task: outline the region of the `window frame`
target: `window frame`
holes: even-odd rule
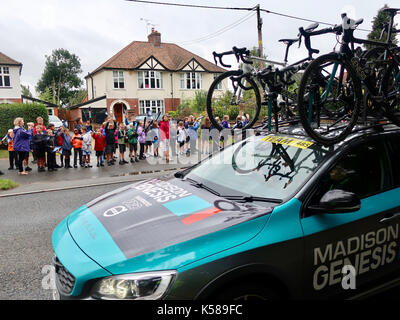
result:
[[[8,66],[0,66],[0,88],[12,88],[11,84],[10,67]],[[8,82],[8,85],[5,83]],[[7,69],[7,73],[6,71]],[[7,78],[7,81],[6,80]]]
[[[153,70],[145,70],[141,71],[138,71],[138,88],[141,89],[149,90],[154,89],[163,89],[163,74],[161,71]],[[146,81],[148,86],[147,88],[146,86]],[[153,83],[151,82],[154,81]]]
[[[181,73],[180,84],[180,89],[183,90],[202,90],[203,86],[202,83],[203,81],[202,77],[202,73],[200,72],[188,71],[190,72],[183,72]]]
[[[393,172],[389,155],[389,147],[387,142],[383,135],[382,135],[365,138],[361,137],[357,137],[346,145],[339,148],[325,164],[317,171],[319,171],[313,180],[312,185],[308,187],[306,191],[302,190],[299,198],[303,198],[302,205],[300,212],[300,218],[307,218],[311,216],[318,215],[318,213],[313,213],[307,212],[307,208],[319,188],[323,178],[350,152],[354,149],[364,144],[367,144],[375,141],[383,143],[384,152],[383,159],[386,165],[387,170],[389,170],[388,175],[389,180],[388,184],[389,186],[383,190],[360,197],[360,200],[371,197],[380,193],[387,192],[395,188],[393,185]]]
[[[113,88],[116,89],[125,89],[125,84],[124,71],[118,70],[113,70]],[[122,78],[122,82],[121,80]],[[117,87],[116,85],[117,83]],[[122,83],[122,87],[121,85]]]
[[[165,111],[165,104],[163,99],[143,99],[138,102],[139,115],[143,115],[147,114],[147,108],[151,108],[150,109],[152,112],[152,114],[158,114],[160,111],[162,115]],[[155,112],[153,112],[153,108],[155,108]],[[150,105],[148,106],[147,107],[147,102]],[[154,103],[155,105],[152,104]],[[160,105],[157,104],[159,103]]]

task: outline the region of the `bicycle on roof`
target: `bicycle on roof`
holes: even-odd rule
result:
[[[298,72],[305,69],[309,62],[313,60],[313,54],[320,51],[311,48],[309,33],[317,28],[319,24],[315,23],[305,29],[307,31],[306,35],[301,34],[295,39],[280,39],[286,46],[285,58],[283,63],[257,57],[251,56],[250,51],[245,48],[234,48],[230,51],[221,53],[213,53],[215,62],[219,59],[220,64],[230,69],[231,65],[224,64],[222,57],[233,54],[240,65],[238,70],[228,71],[217,77],[211,85],[207,95],[207,113],[214,127],[220,130],[232,128],[226,124],[231,120],[237,120],[223,117],[242,113],[246,115],[245,124],[240,127],[232,127],[243,130],[251,128],[256,124],[263,106],[268,106],[266,123],[262,124],[261,127],[267,127],[270,132],[274,121],[276,132],[279,126],[295,118],[295,105],[298,96],[288,88],[294,83],[293,76]],[[289,49],[295,42],[301,44],[303,36],[309,55],[305,58],[287,66]],[[283,68],[274,68],[270,65],[260,70],[250,67],[255,60],[282,66]],[[233,110],[232,115],[227,114],[228,110]],[[277,102],[280,97],[281,101]]]
[[[352,130],[359,120],[367,122],[367,115],[372,116],[374,121],[381,121],[383,116],[397,125],[400,126],[400,98],[399,94],[400,80],[400,57],[398,48],[391,43],[391,33],[400,31],[393,29],[394,16],[398,13],[400,9],[387,8],[383,10],[390,14],[390,22],[387,27],[388,35],[386,42],[380,42],[355,38],[354,32],[364,19],[356,21],[348,18],[346,14],[342,14],[342,24],[325,30],[325,33],[334,33],[338,36],[342,35],[340,51],[322,55],[309,64],[301,80],[298,92],[298,110],[301,122],[308,135],[316,141],[325,145],[331,145],[343,140]],[[363,53],[361,48],[355,48],[353,44],[367,44],[376,46],[381,49],[374,49]],[[364,118],[358,119],[362,106]],[[304,31],[303,33],[312,36],[313,32]]]

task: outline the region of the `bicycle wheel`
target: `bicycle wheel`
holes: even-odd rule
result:
[[[384,104],[385,114],[388,119],[398,126],[400,126],[400,66],[392,59],[390,64],[385,73],[383,77],[382,86],[382,93],[386,100]],[[400,50],[397,50],[397,56],[400,60]]]
[[[361,58],[365,66],[363,70],[367,76],[366,81],[368,85],[368,88],[363,88],[363,94],[364,98],[363,105],[360,111],[362,114],[365,122],[367,120],[367,116],[371,116],[375,119],[381,119],[383,116],[382,100],[378,99],[374,99],[373,96],[382,96],[382,86],[387,70],[391,65],[393,63],[390,57],[386,57],[386,47],[375,47],[364,52]],[[392,48],[392,53],[397,50]]]
[[[215,79],[211,85],[207,95],[207,112],[213,126],[219,130],[224,129],[221,124],[225,115],[229,115],[229,121],[232,125],[236,120],[237,115],[244,114],[248,115],[247,124],[241,129],[247,129],[252,127],[256,122],[259,116],[261,108],[261,99],[258,87],[255,81],[248,76],[243,75],[242,71],[240,70],[236,71],[229,71],[222,74]]]
[[[300,83],[298,97],[298,110],[301,122],[308,135],[316,141],[324,145],[331,145],[343,140],[351,131],[357,120],[362,99],[361,83],[351,65],[346,62],[339,59],[338,55],[333,53],[318,57],[308,67],[304,73]]]

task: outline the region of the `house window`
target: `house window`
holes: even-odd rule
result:
[[[114,88],[117,89],[121,89],[125,88],[124,81],[124,75],[122,71],[113,71],[113,78]]]
[[[187,89],[198,90],[202,89],[202,77],[201,73],[189,72],[185,73],[181,73],[181,89]]]
[[[218,82],[218,83],[216,87],[217,90],[222,90],[222,81]],[[219,75],[221,74],[214,74],[214,81]]]
[[[10,76],[9,67],[0,67],[0,87],[10,87]]]
[[[162,73],[157,71],[141,71],[139,72],[138,73],[138,87],[142,89],[159,89],[163,88],[162,75]]]
[[[159,113],[163,114],[164,112],[164,101],[162,100],[140,100],[139,103],[139,113],[140,115],[149,114],[147,113],[151,111],[151,112],[153,115],[157,115]]]

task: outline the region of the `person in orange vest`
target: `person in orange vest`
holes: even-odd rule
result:
[[[7,144],[9,155],[9,161],[10,167],[7,169],[9,170],[13,170],[14,168],[14,164],[16,169],[18,168],[18,161],[17,154],[14,150],[13,145],[13,129],[9,129],[6,136],[0,141],[0,143]]]
[[[82,156],[82,140],[83,140],[82,136],[79,132],[79,129],[77,128],[74,129],[74,133],[72,136],[71,141],[74,151],[74,168],[77,168],[77,159],[79,155],[79,163],[81,167],[83,167]]]

